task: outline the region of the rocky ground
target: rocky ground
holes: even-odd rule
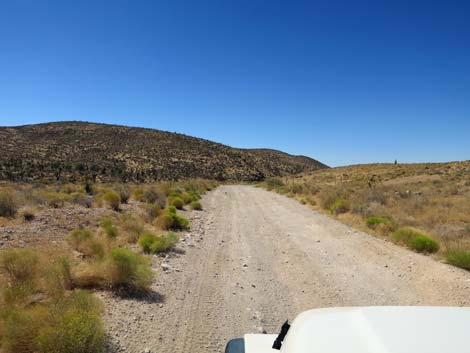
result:
[[[97,293],[106,303],[107,314],[105,318],[112,342],[111,351],[126,352],[170,352],[174,353],[201,352],[223,352],[226,340],[251,332],[277,332],[284,319],[292,319],[303,310],[320,307],[367,305],[447,305],[466,306],[470,304],[470,273],[447,265],[355,230],[314,211],[292,199],[249,186],[222,186],[203,198],[204,211],[191,211],[186,214],[192,221],[191,231],[183,234],[176,251],[153,258],[153,265],[159,275],[153,287],[153,293],[143,298],[120,298],[108,293]]]

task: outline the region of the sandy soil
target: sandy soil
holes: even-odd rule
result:
[[[154,257],[154,265],[159,273],[152,296],[136,300],[116,298],[108,293],[100,294],[109,308],[106,320],[117,351],[128,352],[160,352],[185,353],[222,352],[227,340],[251,332],[277,332],[284,319],[292,319],[303,310],[319,307],[369,305],[470,305],[470,273],[444,264],[360,232],[316,212],[292,199],[249,186],[222,186],[203,198],[204,211],[186,213],[192,220],[192,231],[185,234],[176,251],[163,257]]]

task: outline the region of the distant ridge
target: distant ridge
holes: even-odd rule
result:
[[[152,129],[82,122],[56,122],[12,127],[0,127],[0,179],[16,181],[75,181],[89,179],[96,181],[123,181],[144,182],[190,178],[204,178],[226,180],[255,181],[269,177],[289,175],[312,172],[327,166],[311,158],[303,156],[295,156],[279,151],[267,149],[239,149],[202,139],[179,134]]]

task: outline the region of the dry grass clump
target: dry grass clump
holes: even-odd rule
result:
[[[109,190],[104,193],[102,197],[103,199],[109,207],[115,211],[119,211],[120,209],[121,199],[119,195],[119,194],[112,190]]]
[[[18,209],[18,206],[14,196],[14,192],[10,190],[6,189],[2,189],[1,191],[0,189],[0,217],[12,218],[15,217]]]
[[[127,214],[123,214],[119,221],[119,224],[126,237],[128,243],[134,243],[138,240],[140,235],[144,232],[145,226],[143,220],[134,214],[129,213]]]
[[[202,206],[201,202],[197,201],[192,201],[190,204],[191,211],[192,210],[202,210]]]
[[[0,253],[0,275],[4,280],[1,290],[0,311],[0,351],[7,353],[29,353],[36,352],[40,353],[99,352],[104,352],[105,338],[104,326],[101,317],[101,306],[98,300],[86,292],[80,291],[71,291],[72,285],[71,267],[67,258],[59,258],[51,262],[32,250],[7,250]]]

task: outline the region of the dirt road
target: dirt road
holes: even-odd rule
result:
[[[249,186],[223,186],[205,196],[203,202],[205,208],[203,212],[191,212],[192,228],[181,243],[179,252],[165,259],[155,258],[155,266],[160,273],[154,288],[155,294],[146,300],[119,300],[103,294],[109,309],[107,321],[118,350],[128,352],[159,352],[186,353],[223,352],[226,340],[250,332],[277,332],[284,319],[292,319],[301,311],[315,307],[370,305],[470,305],[470,274],[352,229],[314,211],[292,199]]]

